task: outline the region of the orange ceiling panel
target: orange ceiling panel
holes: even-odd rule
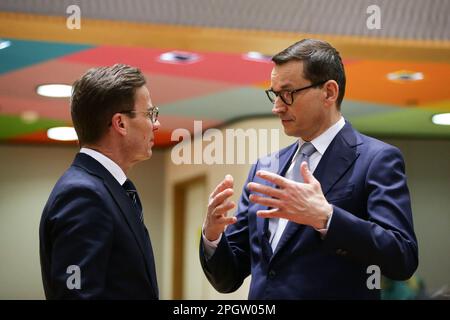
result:
[[[350,64],[346,68],[347,77],[346,98],[356,100],[402,106],[418,106],[437,102],[450,99],[450,91],[448,87],[448,83],[450,72],[450,64],[444,63],[432,63],[399,61],[366,60]],[[395,82],[388,79],[387,75],[402,70],[423,73],[423,80],[413,81]]]

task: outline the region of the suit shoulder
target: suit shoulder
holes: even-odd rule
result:
[[[100,178],[89,173],[81,168],[72,165],[57,181],[50,194],[44,209],[44,212],[53,210],[61,205],[72,201],[71,199],[83,197],[87,199],[91,199],[96,202],[96,200],[102,199],[107,191],[103,182]]]
[[[104,188],[103,180],[96,176],[89,173],[83,169],[75,166],[71,166],[60,178],[56,184],[54,189],[61,191],[80,188],[83,189],[89,189],[98,191]]]
[[[107,212],[109,207],[109,202],[105,200],[108,192],[102,180],[98,177],[92,175],[80,168],[72,166],[65,172],[55,185],[51,193],[43,210],[42,219],[59,219],[75,217],[80,220],[83,215],[88,214],[96,207],[97,216],[101,216],[97,213]]]
[[[399,148],[385,142],[369,136],[359,133],[360,137],[363,142],[363,146],[370,154],[375,155],[381,152],[388,152],[399,154],[401,155],[401,152]]]

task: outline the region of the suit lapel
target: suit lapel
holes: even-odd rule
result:
[[[158,294],[157,284],[155,276],[156,272],[155,268],[152,248],[148,234],[146,234],[147,230],[140,220],[137,213],[135,214],[136,209],[133,205],[123,188],[113,176],[98,161],[87,155],[80,153],[76,156],[73,164],[82,168],[89,172],[91,174],[97,176],[102,179],[107,189],[108,189],[130,228],[135,239],[144,257],[146,264],[148,274],[152,282],[156,294]]]
[[[359,156],[355,146],[362,143],[354,130],[347,121],[346,124],[333,140],[322,157],[314,173],[314,175],[321,184],[322,191],[326,197],[326,195],[345,173]]]
[[[153,283],[153,288],[157,291],[157,284],[155,276],[156,272],[154,262],[153,252],[148,234],[144,224],[140,221],[136,210],[126,193],[117,181],[113,177],[114,181],[104,181],[106,186],[112,194],[114,199],[120,208],[122,214],[125,218],[143,255],[146,262],[147,270],[150,278]]]
[[[325,152],[320,161],[313,174],[317,180],[321,183],[322,190],[325,196],[330,191],[333,186],[355,161],[359,155],[354,147],[361,142],[356,133],[349,123],[347,121],[346,124],[333,140]],[[289,221],[286,226],[281,238],[273,255],[272,260],[278,253],[294,235],[298,231],[306,227],[306,226]]]

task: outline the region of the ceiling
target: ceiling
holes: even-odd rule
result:
[[[47,138],[46,131],[50,126],[71,125],[68,98],[46,98],[36,94],[36,86],[48,83],[72,83],[91,67],[124,63],[137,66],[145,73],[153,102],[160,107],[161,128],[156,138],[156,146],[161,147],[172,145],[171,134],[174,129],[186,128],[192,131],[194,120],[203,120],[203,130],[251,116],[270,116],[271,106],[263,91],[269,86],[271,62],[249,60],[244,54],[249,51],[257,51],[270,56],[304,37],[320,38],[331,42],[343,55],[347,78],[346,96],[342,106],[343,115],[362,132],[378,136],[450,139],[450,126],[436,126],[430,122],[433,113],[450,112],[450,37],[449,33],[450,1],[367,1],[345,0],[287,1],[278,3],[275,11],[273,2],[260,0],[238,1],[175,0],[159,1],[20,1],[3,0],[0,6],[0,39],[10,41],[10,46],[0,50],[0,141],[4,143],[30,143],[43,144],[58,143]],[[196,53],[200,58],[198,62],[187,64],[170,64],[159,61],[160,54],[174,50]],[[381,8],[382,28],[373,32],[365,26],[367,5],[378,3]],[[80,30],[67,30],[65,10],[69,4],[79,4],[82,17]],[[386,75],[400,71],[423,74],[421,81],[390,81]]]

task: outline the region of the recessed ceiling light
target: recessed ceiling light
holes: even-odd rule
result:
[[[424,76],[422,72],[416,72],[405,70],[400,70],[388,74],[387,77],[389,80],[397,82],[405,82],[423,80]]]
[[[7,47],[11,46],[11,41],[7,40],[1,40],[0,38],[0,50],[3,49],[7,48]]]
[[[188,52],[180,51],[170,51],[172,52],[167,52],[160,55],[158,59],[158,61],[165,63],[178,64],[189,64],[197,62],[200,60],[200,56],[197,54]]]
[[[47,97],[52,97],[61,98],[70,97],[72,92],[72,86],[65,84],[44,84],[46,85],[41,85],[37,87],[36,91],[39,95]]]
[[[436,114],[432,116],[432,122],[437,125],[450,125],[450,113],[442,113],[440,114]]]
[[[78,139],[77,135],[74,128],[72,127],[55,127],[47,130],[47,137],[53,140],[64,141],[74,141]]]
[[[259,52],[253,51],[251,51],[243,55],[243,59],[248,60],[260,62],[270,62],[272,57],[268,55],[265,55]]]

